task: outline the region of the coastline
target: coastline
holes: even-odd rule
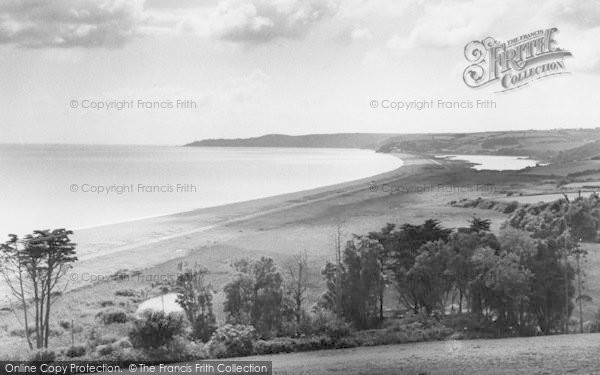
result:
[[[340,193],[347,193],[368,188],[368,184],[374,181],[382,181],[393,177],[397,177],[398,173],[404,173],[407,165],[411,165],[418,157],[414,155],[396,153],[392,155],[404,162],[401,166],[390,171],[358,179],[320,187],[266,197],[189,210],[181,212],[165,214],[75,229],[73,239],[79,246],[79,260],[86,260],[129,249],[182,236],[190,235],[234,222],[247,220],[260,216],[328,199]],[[127,228],[128,235],[133,233],[129,230],[134,227],[138,228],[137,234],[146,239],[140,240],[133,238],[115,238],[110,235],[119,234]],[[107,251],[100,252],[99,246],[113,247]],[[145,235],[147,231],[152,231],[151,241]],[[113,238],[107,242],[103,242],[99,238]],[[119,241],[121,245],[114,246]]]
[[[74,242],[78,244],[78,256],[79,260],[72,271],[77,275],[96,275],[100,279],[107,278],[119,270],[146,270],[187,256],[200,249],[232,241],[236,241],[248,233],[243,227],[252,226],[264,220],[272,225],[293,225],[325,212],[329,212],[337,206],[350,203],[355,204],[373,198],[373,193],[368,190],[371,183],[380,184],[401,179],[411,179],[419,174],[426,166],[442,168],[439,162],[414,155],[404,154],[392,154],[403,161],[403,165],[391,171],[360,179],[308,190],[224,205],[199,209],[124,223],[118,223],[76,231],[72,237]],[[83,280],[79,277],[69,281],[69,289],[75,289],[89,284],[89,280]],[[264,234],[263,228],[253,228],[252,231]]]

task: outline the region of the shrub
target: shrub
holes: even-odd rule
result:
[[[191,341],[182,336],[175,336],[170,342],[158,348],[148,350],[146,354],[150,358],[155,360],[157,359],[168,362],[178,362],[194,360],[200,360],[208,358],[208,354],[205,345]]]
[[[9,332],[10,335],[12,336],[25,337],[25,329],[21,328],[17,328],[19,329],[14,329]],[[35,333],[35,327],[29,327],[28,331],[30,335],[36,334]]]
[[[30,359],[31,361],[48,362],[52,362],[56,360],[56,354],[54,351],[50,350],[38,350],[32,355]]]
[[[100,306],[104,308],[104,307],[113,306],[114,304],[114,302],[110,300],[100,301]]]
[[[593,319],[587,322],[586,326],[586,332],[595,333],[596,333],[600,332],[600,308],[595,314]]]
[[[208,344],[210,353],[214,356],[218,358],[245,356],[252,354],[254,342],[257,336],[257,334],[253,326],[243,325],[235,325],[227,324],[218,328],[213,334]]]
[[[96,343],[102,345],[108,344],[111,344],[115,342],[120,338],[113,334],[107,334],[101,336],[94,341],[98,342]]]
[[[124,349],[133,347],[133,346],[129,338],[125,337],[124,337],[120,339],[116,341],[115,341],[113,346],[116,348]]]
[[[127,289],[120,289],[115,292],[116,297],[117,296],[130,297],[135,297],[138,295],[138,291],[134,289],[129,288]]]
[[[183,333],[185,327],[184,322],[183,315],[176,313],[169,313],[168,315],[161,311],[145,311],[141,318],[135,320],[133,329],[130,332],[129,336],[134,347],[147,349],[160,347],[169,343],[174,337]]]
[[[351,333],[351,328],[348,323],[331,311],[325,310],[321,310],[316,312],[313,318],[313,332],[319,335],[325,335],[335,340],[348,335]]]
[[[63,319],[62,318],[59,322],[59,326],[65,330],[69,329],[71,326],[71,322],[67,320]]]
[[[73,345],[68,348],[67,348],[65,352],[65,356],[71,358],[80,357],[86,354],[86,347],[83,345]]]
[[[113,353],[114,349],[112,345],[111,344],[107,344],[105,345],[100,345],[96,347],[96,351],[97,355],[102,356],[107,356]]]
[[[102,323],[106,325],[116,323],[126,323],[128,318],[125,311],[121,309],[110,308],[102,311],[95,316],[100,319]]]
[[[513,213],[519,206],[519,205],[518,201],[512,201],[504,208],[503,213],[508,214]]]
[[[269,341],[261,340],[257,341],[254,345],[254,353],[256,354],[263,355],[283,353],[288,353],[293,352],[298,350],[299,345],[297,341],[291,338],[277,338]]]

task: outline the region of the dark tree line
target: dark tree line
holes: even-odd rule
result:
[[[328,287],[320,302],[322,307],[341,311],[342,316],[360,329],[374,327],[382,320],[384,290],[388,284],[393,286],[401,305],[416,313],[437,316],[453,313],[464,314],[475,323],[484,325],[500,333],[530,334],[538,330],[547,333],[559,330],[573,309],[572,298],[574,294],[573,280],[575,273],[569,262],[562,262],[562,252],[566,245],[560,236],[534,240],[528,232],[510,227],[504,228],[499,236],[490,233],[490,221],[473,217],[469,227],[454,231],[444,228],[434,219],[419,225],[406,224],[398,227],[390,223],[379,231],[356,237],[345,246],[341,268],[329,262],[322,271]],[[341,272],[342,288],[335,287],[337,272]],[[336,306],[336,293],[342,292],[342,306]]]

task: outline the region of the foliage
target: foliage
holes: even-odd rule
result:
[[[293,314],[284,298],[284,286],[283,277],[276,267],[273,259],[263,256],[260,260],[254,261],[243,259],[236,261],[233,266],[236,272],[233,279],[224,287],[225,297],[224,311],[228,314],[228,322],[235,324],[253,325],[263,338],[273,336],[281,329],[283,321],[290,318]]]
[[[47,348],[50,332],[51,307],[56,299],[60,294],[57,289],[61,286],[60,282],[77,258],[75,254],[76,244],[72,243],[69,237],[74,232],[63,229],[51,230],[37,230],[21,239],[13,234],[9,235],[9,240],[0,245],[0,270],[12,294],[18,301],[23,312],[23,323],[27,341],[31,350],[34,345],[29,336],[29,311],[28,300],[32,299],[35,334],[35,348]]]
[[[129,334],[133,346],[137,348],[148,349],[152,349],[160,347],[169,343],[176,336],[184,334],[184,322],[183,315],[176,313],[165,314],[164,312],[147,310],[142,313],[142,317],[135,320],[132,329]]]
[[[558,236],[568,227],[573,237],[578,241],[598,241],[598,236],[600,228],[600,196],[593,194],[588,197],[584,197],[578,198],[573,201],[563,199],[552,202],[544,202],[520,208],[507,221],[506,225],[531,232],[533,238],[547,239]]]
[[[192,326],[192,337],[206,343],[212,334],[216,329],[216,319],[213,312],[212,299],[212,288],[210,284],[205,284],[204,277],[206,270],[196,270],[194,271],[187,271],[178,276],[176,284],[179,289],[176,302],[183,308],[188,319]]]
[[[343,253],[342,263],[339,267],[332,263],[327,263],[322,273],[326,280],[327,290],[320,300],[319,306],[333,312],[338,308],[336,294],[341,292],[341,315],[359,329],[369,328],[377,324],[380,320],[380,302],[382,303],[383,293],[385,286],[385,281],[382,257],[383,247],[375,240],[365,237],[355,237],[353,241],[348,242]],[[342,283],[341,288],[336,287],[339,279]]]
[[[30,358],[30,361],[39,362],[52,362],[56,360],[56,354],[53,350],[41,349],[43,350],[38,350],[33,353]]]
[[[252,354],[254,343],[257,337],[256,331],[253,326],[245,325],[238,325],[226,324],[218,328],[213,334],[208,344],[211,355],[218,358],[245,356]]]
[[[68,348],[67,348],[65,352],[65,356],[70,358],[81,357],[85,355],[86,351],[86,346],[84,345],[73,345]]]
[[[96,316],[102,323],[106,325],[116,323],[126,323],[128,319],[126,311],[116,308],[108,308],[99,312],[98,312]]]
[[[351,327],[347,322],[331,311],[325,310],[317,310],[312,318],[312,325],[311,334],[319,336],[325,336],[335,339],[347,336],[351,333]]]

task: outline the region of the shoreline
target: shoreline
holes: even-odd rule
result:
[[[404,159],[401,157],[405,157],[410,154],[407,154],[392,153],[394,154],[387,154],[398,158],[402,164],[398,167],[383,173],[379,173],[365,177],[336,183],[329,185],[320,186],[303,190],[276,194],[269,196],[231,202],[220,204],[212,205],[204,207],[200,207],[188,210],[157,214],[134,218],[121,221],[110,222],[86,226],[72,229],[74,231],[81,231],[92,230],[104,227],[116,225],[120,225],[145,221],[159,218],[182,215],[192,213],[196,213],[202,210],[215,209],[228,206],[252,202],[257,202],[263,200],[297,194],[306,193],[322,189],[335,188],[335,187],[358,182],[363,180],[377,178],[380,176],[396,171],[404,166]]]
[[[314,203],[328,199],[340,193],[350,193],[356,189],[360,190],[368,188],[368,183],[394,177],[400,172],[404,172],[407,166],[412,165],[409,161],[419,159],[416,155],[396,153],[391,155],[401,160],[403,165],[390,171],[358,179],[310,189],[260,198],[189,210],[180,212],[149,217],[82,228],[74,230],[73,240],[79,245],[79,257],[81,261],[88,260],[117,252],[125,251],[151,243],[155,243],[212,229],[218,226],[251,219],[257,217],[307,204]],[[137,241],[126,241],[120,246],[114,246],[118,239],[114,239],[108,243],[99,241],[99,237],[111,238],[110,234],[121,231],[127,226],[135,226],[141,231],[152,228],[153,233],[162,228],[165,234],[149,240]],[[98,246],[113,247],[109,251],[99,252]],[[91,251],[86,251],[85,246],[88,246]],[[170,226],[169,230],[163,226]],[[175,227],[180,227],[178,232]]]
[[[206,256],[218,258],[222,264],[233,257],[249,255],[258,250],[273,254],[274,247],[292,239],[276,229],[291,228],[312,224],[315,219],[349,205],[364,205],[374,199],[378,201],[389,194],[380,191],[376,194],[368,189],[373,184],[382,184],[387,182],[402,181],[409,183],[418,183],[419,176],[433,173],[422,173],[427,167],[437,169],[444,168],[439,162],[421,156],[405,154],[392,154],[403,160],[403,165],[391,171],[360,179],[328,186],[270,197],[185,212],[132,222],[115,224],[78,231],[71,237],[78,246],[78,260],[71,272],[67,292],[94,285],[96,281],[105,280],[119,270],[141,270],[145,272],[173,263],[177,259],[185,259],[199,252]],[[247,245],[230,245],[248,236],[260,236],[261,242],[268,238],[267,243],[250,249],[242,249]],[[309,231],[312,243],[327,244],[327,239],[318,239],[317,233]],[[220,245],[234,250],[236,255],[227,255],[218,250]],[[310,246],[314,252],[317,245]],[[273,230],[278,234],[272,237]],[[343,213],[344,220],[349,217]]]

